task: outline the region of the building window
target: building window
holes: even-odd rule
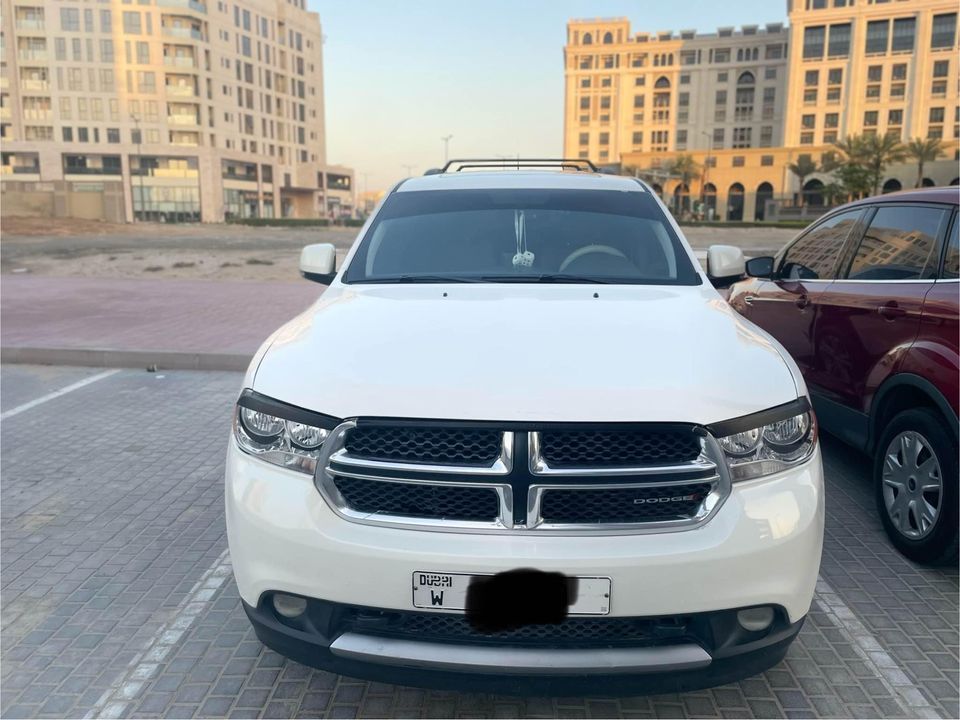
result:
[[[866,43],[865,50],[867,54],[887,53],[888,48],[889,20],[880,20],[867,22]]]
[[[632,143],[634,146],[638,146],[642,144],[643,140],[643,131],[634,131],[632,134]]]
[[[837,85],[842,83],[843,70],[838,68],[828,70],[828,85]]]
[[[828,89],[826,95],[826,102],[829,104],[838,104],[840,101],[841,93],[841,89],[838,87],[832,87]]]
[[[851,32],[851,23],[835,24],[830,26],[829,34],[828,57],[845,57],[849,55]]]
[[[77,136],[78,142],[85,143],[89,142],[89,135],[88,128],[84,127],[78,127],[77,130]]]
[[[800,145],[813,145],[814,134],[813,132],[802,132],[800,136]]]
[[[686,146],[687,140],[687,130],[683,129],[681,130],[677,130],[676,135],[676,142],[678,149],[682,149]]]
[[[679,84],[684,85],[690,84],[690,73],[684,73],[680,75]]]
[[[774,163],[774,156],[770,155],[761,155],[760,165],[766,167],[772,166]]]
[[[949,73],[949,60],[942,60],[934,62],[933,71],[933,77],[936,78],[947,77]]]
[[[717,82],[727,82],[728,80],[728,73],[726,72],[721,72],[717,74]]]
[[[876,127],[878,120],[878,111],[866,111],[864,114],[864,121],[863,123],[865,127]]]
[[[600,132],[599,135],[599,145],[604,146],[609,145],[609,132]]]
[[[612,81],[610,77],[603,77],[601,80],[601,87],[611,87]]]
[[[930,108],[929,115],[929,123],[943,123],[945,115],[944,108],[942,107],[934,107]]]
[[[890,99],[903,98],[905,95],[905,83],[893,83],[890,88]]]
[[[713,133],[712,142],[714,149],[722,149],[724,144],[725,138],[725,133],[724,129],[720,128],[718,129],[714,129]]]
[[[866,97],[868,102],[878,102],[880,98],[880,85],[868,85],[866,88]]]
[[[75,8],[60,8],[60,12],[61,30],[74,32],[80,30],[80,21],[79,10]]]
[[[734,128],[733,133],[732,148],[747,148],[751,147],[752,128]]]
[[[580,97],[580,110],[590,110],[590,97]]]
[[[931,90],[931,94],[935,97],[945,97],[947,88],[947,81],[943,80],[937,80],[932,83]]]
[[[815,128],[815,114],[806,114],[802,115],[801,122],[802,128],[807,129],[811,129]]]
[[[678,93],[678,107],[689,107],[689,102],[690,94],[687,92]]]
[[[892,70],[891,77],[893,81],[905,81],[907,76],[907,65],[903,63],[892,65]]]
[[[825,26],[806,27],[804,31],[803,54],[803,59],[818,59],[823,58],[825,37]]]
[[[804,91],[803,97],[803,101],[805,105],[812,105],[816,104],[817,100],[818,94],[816,89],[809,89]]]
[[[600,108],[603,110],[609,110],[611,106],[611,100],[610,96],[602,96],[600,99]]]
[[[839,123],[839,113],[827,113],[824,117],[824,128],[837,128]]]
[[[120,144],[120,132],[118,128],[107,128],[106,133],[106,138],[108,143],[113,144]]]
[[[718,64],[722,63],[726,63],[730,62],[730,57],[731,57],[729,49],[718,49],[714,51],[713,62]]]
[[[916,20],[913,16],[906,18],[896,18],[893,22],[893,28],[891,48],[893,52],[911,52],[914,48],[914,41]]]
[[[773,143],[772,141],[773,137],[773,126],[762,126],[760,134],[760,147],[771,147]]]
[[[579,134],[579,145],[588,145],[589,141],[589,133],[583,132]]]
[[[73,131],[71,127],[62,127],[62,136],[64,142],[73,142]]]
[[[764,71],[764,80],[775,80],[777,77],[777,68],[773,67],[766,67]]]
[[[775,44],[771,45],[766,45],[765,50],[765,59],[769,60],[774,59],[781,59],[783,56],[783,46],[780,44]]]
[[[883,67],[880,65],[872,65],[868,67],[867,78],[869,82],[882,82]]]
[[[893,125],[895,126],[902,125],[903,121],[903,109],[892,109],[888,111],[888,125]]]
[[[819,70],[809,70],[805,72],[804,80],[805,86],[809,87],[812,86],[817,86],[819,81]]]
[[[954,46],[956,31],[957,17],[957,13],[935,15],[933,19],[931,41],[931,48],[935,49],[942,48],[950,48]]]
[[[123,11],[123,23],[124,33],[129,34],[141,34],[141,15],[139,12]]]
[[[732,167],[744,167],[745,163],[745,159],[744,156],[732,156]]]
[[[580,83],[580,87],[583,88],[590,88],[591,84],[591,79],[589,78],[582,78]]]
[[[645,86],[645,76],[641,75],[642,76],[637,76],[635,79],[635,86]]]

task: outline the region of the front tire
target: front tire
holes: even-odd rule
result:
[[[904,555],[915,562],[931,565],[944,564],[956,559],[958,551],[958,475],[957,444],[935,412],[926,408],[917,408],[898,413],[885,428],[875,449],[874,466],[875,498],[883,525],[893,545]]]

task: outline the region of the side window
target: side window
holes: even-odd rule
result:
[[[893,280],[935,278],[939,255],[938,241],[949,218],[949,211],[943,208],[899,206],[880,206],[866,230],[851,264],[846,278],[860,280]]]
[[[955,279],[960,277],[960,241],[958,241],[958,232],[960,232],[960,216],[957,216],[954,221],[952,229],[947,245],[941,278]]]
[[[836,215],[821,223],[794,242],[787,250],[780,267],[779,278],[789,280],[834,279],[837,260],[847,238],[863,214],[863,209],[858,209]]]

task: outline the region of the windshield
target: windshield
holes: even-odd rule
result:
[[[701,280],[682,245],[654,198],[645,192],[590,190],[503,190],[398,191],[389,196],[362,240],[342,280],[347,283],[406,282],[567,282],[699,285]]]

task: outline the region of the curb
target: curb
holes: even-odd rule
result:
[[[1,347],[0,352],[0,362],[14,364],[70,365],[75,366],[122,368],[146,368],[154,365],[159,370],[245,371],[251,362],[254,353],[223,353],[135,350],[29,347]]]

